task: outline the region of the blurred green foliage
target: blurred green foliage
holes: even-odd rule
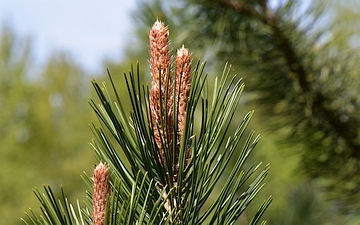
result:
[[[31,191],[35,186],[39,187],[43,184],[51,184],[56,192],[60,190],[60,185],[64,185],[70,199],[76,200],[85,197],[84,191],[86,187],[79,175],[84,171],[91,171],[93,159],[90,148],[87,144],[91,139],[91,134],[88,125],[93,117],[86,100],[89,98],[90,82],[84,71],[68,53],[54,53],[40,68],[33,65],[33,53],[30,39],[18,37],[9,26],[4,25],[0,32],[0,105],[1,109],[0,118],[0,163],[1,167],[0,174],[0,224],[23,224],[20,219],[30,206],[37,211],[39,204]]]

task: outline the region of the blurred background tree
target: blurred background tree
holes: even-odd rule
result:
[[[30,39],[18,37],[9,26],[4,25],[0,33],[0,104],[1,108],[0,119],[0,162],[1,168],[0,177],[1,181],[0,190],[0,224],[24,224],[19,218],[30,206],[37,210],[38,204],[36,197],[32,193],[32,189],[43,184],[52,184],[57,192],[60,188],[60,184],[64,185],[70,196],[75,199],[83,197],[86,186],[80,176],[82,170],[91,171],[91,166],[94,161],[87,144],[90,140],[91,134],[88,125],[93,115],[89,112],[89,107],[86,101],[89,97],[89,91],[90,83],[83,70],[69,54],[56,52],[50,57],[44,65],[37,67],[33,64],[33,53]]]

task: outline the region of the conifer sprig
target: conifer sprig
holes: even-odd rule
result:
[[[90,224],[128,224],[233,224],[244,211],[264,185],[263,182],[270,167],[266,166],[258,173],[261,164],[255,164],[245,171],[243,166],[259,140],[252,130],[240,151],[239,144],[254,112],[248,112],[233,134],[229,132],[230,124],[235,114],[244,86],[243,81],[236,79],[236,75],[231,75],[231,67],[226,66],[223,73],[215,82],[213,96],[208,95],[207,82],[207,74],[202,73],[206,64],[198,62],[191,72],[191,59],[189,51],[183,47],[178,50],[172,70],[167,29],[162,22],[156,21],[150,32],[150,64],[152,79],[151,88],[141,85],[139,66],[134,70],[133,66],[124,77],[131,103],[130,118],[128,117],[122,104],[120,96],[110,74],[109,76],[113,92],[108,89],[105,83],[100,86],[96,81],[92,82],[100,101],[99,105],[91,100],[90,104],[99,119],[100,127],[93,124],[92,127],[95,137],[92,144],[97,159],[101,162],[94,172],[94,179],[84,177],[88,185],[94,188],[93,194],[89,193],[90,205],[81,209],[83,218]],[[44,202],[44,215],[52,212],[53,217],[62,218],[63,214],[57,212],[58,205],[51,194],[44,198],[38,198]],[[251,223],[255,225],[271,201],[270,197],[261,206]],[[228,168],[229,175],[223,176],[231,159],[236,156],[236,165],[232,168]],[[34,224],[41,224],[36,216],[29,216]],[[78,224],[74,219],[67,223],[56,222],[53,224]],[[106,198],[106,212],[102,210]],[[93,208],[92,219],[88,208]],[[220,192],[215,192],[216,188],[220,188]],[[212,200],[210,195],[217,195]],[[71,214],[73,218],[77,218],[75,214]],[[124,152],[121,157],[119,151]]]

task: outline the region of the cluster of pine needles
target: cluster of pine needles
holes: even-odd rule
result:
[[[37,216],[32,210],[23,221],[27,224],[197,224],[234,224],[264,185],[264,181],[269,169],[268,165],[257,171],[261,167],[261,163],[248,167],[245,171],[244,164],[260,139],[251,130],[241,149],[239,143],[254,112],[248,112],[233,133],[228,132],[232,120],[235,115],[244,85],[242,80],[231,74],[231,67],[226,65],[222,75],[215,79],[212,96],[208,92],[208,75],[203,72],[205,63],[193,63],[188,49],[182,46],[172,59],[169,48],[168,29],[162,22],[156,21],[150,32],[150,55],[151,87],[141,84],[139,65],[131,66],[129,73],[124,75],[131,104],[130,114],[126,111],[112,78],[109,72],[111,90],[103,82],[100,86],[96,81],[92,82],[99,98],[99,104],[90,99],[90,104],[99,119],[100,126],[93,123],[91,127],[95,137],[92,144],[96,157],[99,163],[94,170],[94,176],[82,176],[90,188],[83,207],[78,201],[75,207],[69,203],[62,190],[60,199],[57,199],[49,186],[44,186],[46,192],[40,193],[36,188],[35,193],[40,202],[42,214]],[[256,225],[273,198],[268,197],[248,223]],[[235,163],[232,168],[228,167],[230,160],[234,161],[235,156]]]

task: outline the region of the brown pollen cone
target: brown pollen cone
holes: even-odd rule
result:
[[[185,123],[186,115],[186,111],[188,99],[190,91],[190,86],[191,86],[190,82],[191,64],[191,60],[190,55],[188,50],[182,46],[182,48],[178,49],[176,57],[176,99],[176,104],[178,107],[178,125],[179,141],[181,141],[181,137],[180,135],[183,131]]]
[[[108,167],[104,164],[100,162],[98,166],[94,169],[94,174],[93,181],[94,179],[93,190],[93,224],[96,225],[103,225],[104,223],[105,216],[106,202],[110,191],[109,176],[109,171]]]
[[[156,143],[160,152],[160,157],[165,166],[165,156],[164,152],[167,148],[171,149],[173,136],[173,123],[172,108],[167,107],[169,96],[172,96],[172,78],[169,69],[171,62],[168,37],[169,32],[162,22],[156,20],[149,34],[150,46],[150,67],[152,79],[149,103],[150,101],[150,115],[151,121],[150,125],[153,130]]]
[[[176,59],[176,96],[175,103],[177,107],[177,122],[178,126],[177,135],[177,160],[178,160],[182,135],[184,129],[186,117],[186,112],[187,104],[190,92],[191,82],[191,56],[187,48],[183,46],[177,50]],[[190,149],[187,149],[186,154],[186,165],[190,157]],[[174,169],[174,174],[177,179],[178,170],[179,166],[177,165]]]

